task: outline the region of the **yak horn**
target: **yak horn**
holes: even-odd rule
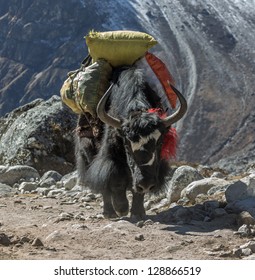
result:
[[[110,125],[111,126],[119,129],[121,126],[121,121],[118,119],[113,117],[106,113],[105,109],[106,105],[106,103],[111,93],[112,88],[114,84],[112,83],[99,102],[97,106],[97,114],[100,120],[106,124]]]
[[[184,97],[174,86],[170,85],[172,89],[173,89],[177,96],[180,102],[180,106],[178,110],[176,112],[164,119],[163,120],[164,123],[166,127],[172,126],[171,125],[179,120],[183,117],[187,110],[187,103],[185,98]]]

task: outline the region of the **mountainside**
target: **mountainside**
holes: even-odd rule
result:
[[[254,1],[224,0],[195,0],[154,1],[138,0],[109,0],[105,1],[93,0],[36,0],[8,1],[0,0],[0,115],[4,115],[15,108],[39,97],[46,99],[58,93],[68,71],[76,69],[87,53],[84,37],[90,29],[94,29],[99,31],[129,29],[148,32],[158,40],[159,45],[151,50],[163,59],[175,78],[177,87],[187,97],[189,109],[185,117],[177,126],[180,135],[179,160],[183,160],[208,164],[216,163],[231,170],[240,170],[255,162],[255,112],[253,108],[255,103],[254,65],[255,19]]]

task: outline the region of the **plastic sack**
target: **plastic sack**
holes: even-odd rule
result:
[[[94,62],[101,58],[106,60],[114,67],[125,65],[131,65],[137,60],[145,55],[146,51],[158,43],[151,35],[146,33],[134,31],[120,31],[98,32],[91,31],[87,36],[85,36],[87,46],[90,54]]]
[[[92,116],[96,117],[96,108],[99,101],[109,86],[109,82],[112,73],[112,69],[110,65],[107,61],[101,59],[86,67],[82,66],[80,69],[68,73],[68,79],[64,83],[60,91],[62,101],[76,113],[81,114],[87,112],[89,112]]]

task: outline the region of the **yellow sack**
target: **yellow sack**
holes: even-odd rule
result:
[[[82,67],[75,71],[68,73],[69,77],[64,83],[60,91],[62,101],[76,113],[79,114],[86,112],[89,112],[94,118],[96,115],[96,108],[98,103],[105,92],[109,86],[109,82],[112,73],[112,69],[110,65],[107,61],[101,59],[87,67]]]
[[[106,60],[114,67],[125,65],[131,65],[138,59],[144,56],[147,50],[157,44],[157,41],[151,36],[147,34],[142,32],[130,31],[120,31],[100,32],[96,32],[92,31],[85,37],[87,46],[90,54],[94,62],[101,58]]]
[[[65,80],[61,88],[60,93],[62,101],[77,114],[81,114],[82,113],[82,109],[76,105],[75,96],[76,91],[74,89],[73,85],[73,81],[76,75],[77,72],[78,74],[78,70],[71,73],[70,71],[68,74],[69,78]]]

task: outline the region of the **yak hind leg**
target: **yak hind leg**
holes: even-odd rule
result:
[[[129,211],[129,205],[125,190],[117,190],[112,191],[108,189],[104,189],[102,193],[103,199],[103,214],[105,218],[115,218],[119,217],[128,216],[127,215]]]
[[[96,153],[96,149],[95,148],[92,140],[84,137],[85,138],[78,138],[77,136],[76,140],[76,144],[75,148],[76,152],[76,163],[78,176],[77,180],[77,184],[83,186],[85,186],[85,182],[86,172],[90,163],[93,159]]]
[[[76,134],[75,141],[75,147],[76,163],[78,174],[77,180],[78,184],[84,186],[86,181],[85,182],[86,172],[90,164],[94,158],[98,151],[98,147],[102,137],[102,130],[103,132],[102,124],[99,119],[94,119],[89,113],[85,113],[80,115],[78,121],[77,126],[75,130]]]
[[[146,219],[146,213],[144,207],[144,194],[140,194],[133,191],[132,190],[133,196],[131,211],[131,219],[137,221]]]
[[[112,199],[111,192],[109,190],[105,189],[102,193],[103,199],[103,213],[104,217],[109,219],[113,218],[117,218],[118,216],[115,211],[112,204]]]

